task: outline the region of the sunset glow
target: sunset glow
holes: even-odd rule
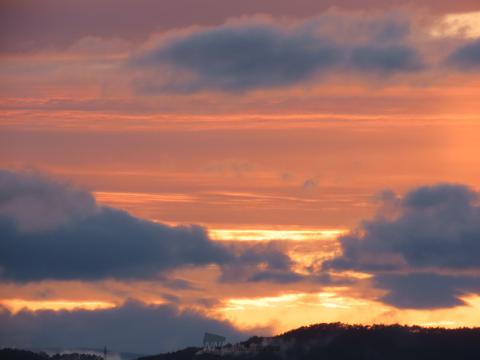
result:
[[[121,348],[122,327],[141,332],[170,332],[177,337],[169,343],[137,342],[146,348],[120,349],[148,354],[196,345],[204,331],[224,333],[233,343],[256,333],[270,335],[312,323],[400,324],[447,327],[480,326],[480,3],[476,1],[366,1],[248,1],[229,4],[219,0],[197,1],[105,1],[7,0],[0,8],[0,346],[35,347],[42,340],[38,328],[55,329],[69,321],[88,336],[90,324],[106,324],[104,329]],[[71,346],[67,335],[63,338],[48,337],[45,347]],[[174,332],[187,327],[184,335]]]
[[[14,313],[17,313],[22,310],[36,311],[41,310],[51,310],[55,311],[66,310],[76,310],[80,309],[93,311],[101,309],[107,309],[115,307],[115,304],[96,301],[86,301],[88,302],[81,301],[77,302],[73,301],[62,301],[60,300],[48,301],[26,300],[18,299],[6,299],[2,300],[1,304]]]

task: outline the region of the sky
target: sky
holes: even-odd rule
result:
[[[104,348],[149,354],[200,344],[204,331],[223,334],[231,343],[255,334],[268,335],[319,322],[376,323],[455,327],[480,325],[480,117],[480,4],[476,1],[346,1],[104,0],[2,0],[0,10],[0,345],[30,348]]]

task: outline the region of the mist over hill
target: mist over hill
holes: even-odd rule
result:
[[[334,323],[330,324],[320,324],[303,327],[272,337],[253,337],[244,342],[227,345],[205,353],[201,348],[192,347],[176,352],[140,358],[142,360],[183,360],[196,359],[200,360],[221,358],[226,359],[241,359],[264,360],[274,359],[291,360],[327,359],[338,360],[348,359],[365,360],[377,360],[433,359],[437,360],[448,359],[480,359],[480,328],[461,328],[455,329],[412,327],[396,325],[378,325],[368,326]]]
[[[427,328],[416,326],[384,325],[348,325],[340,323],[325,323],[301,327],[276,336],[268,337],[253,336],[245,341],[233,344],[229,343],[206,350],[200,347],[188,347],[179,351],[148,356],[138,357],[138,360],[209,360],[218,359],[227,360],[231,359],[270,360],[303,360],[318,359],[341,360],[347,359],[364,360],[407,360],[480,359],[480,328],[459,328],[455,329],[435,328]],[[50,355],[46,353],[16,349],[0,349],[0,359],[5,360],[104,360],[102,354],[75,353]],[[122,358],[109,352],[108,360]]]

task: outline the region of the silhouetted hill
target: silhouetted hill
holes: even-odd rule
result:
[[[410,327],[395,325],[384,325],[364,326],[335,324],[320,324],[299,328],[274,337],[253,337],[242,343],[226,346],[212,354],[197,354],[200,348],[188,348],[177,352],[140,358],[143,360],[185,360],[194,359],[198,360],[219,359],[238,359],[247,358],[253,360],[268,360],[272,359],[293,360],[325,359],[334,360],[352,359],[359,360],[406,360],[419,359],[423,360],[464,359],[480,359],[480,328],[467,328],[453,329]]]
[[[102,357],[90,354],[83,354],[75,353],[61,354],[49,355],[43,352],[35,352],[26,350],[14,349],[7,348],[5,349],[0,349],[0,359],[3,360],[103,360]]]
[[[36,348],[22,349],[6,348],[0,349],[0,360],[8,359],[17,360],[103,360],[103,349],[85,348],[78,348],[66,350],[62,348],[56,348],[46,347],[44,348]],[[107,360],[130,360],[137,359],[143,355],[137,353],[121,352],[117,352],[109,350]]]

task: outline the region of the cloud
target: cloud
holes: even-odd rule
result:
[[[278,283],[293,282],[300,282],[304,277],[291,270],[295,262],[287,255],[285,249],[279,244],[275,242],[260,243],[251,243],[247,242],[238,244],[233,243],[228,246],[231,252],[235,254],[235,259],[221,266],[222,273],[220,280],[224,282],[237,282],[241,281],[252,282],[261,282],[261,281]]]
[[[405,45],[395,46],[380,46],[364,46],[358,47],[352,50],[349,62],[349,66],[354,69],[362,72],[395,73],[419,71],[424,67],[423,61],[417,51],[413,48]]]
[[[98,205],[90,193],[68,184],[35,173],[0,171],[0,278],[20,282],[37,281],[49,279],[58,280],[94,280],[112,278],[125,280],[132,279],[156,279],[173,288],[189,288],[191,284],[180,281],[171,281],[166,275],[168,271],[181,267],[215,264],[220,268],[222,281],[247,281],[258,272],[269,271],[292,273],[293,262],[284,250],[274,244],[231,244],[212,241],[203,227],[192,225],[175,227],[140,219],[118,209]]]
[[[305,276],[294,272],[288,271],[261,271],[252,275],[247,281],[254,282],[263,282],[263,281],[279,283],[282,284],[297,283],[303,280],[305,280]]]
[[[389,292],[380,299],[386,303],[400,308],[409,308],[424,309],[452,307],[466,304],[459,297],[475,291],[480,293],[480,277],[465,276],[443,275],[432,273],[415,273],[402,275],[394,274],[380,274],[376,276],[374,281],[376,286],[381,289],[385,289]]]
[[[228,261],[232,256],[226,249],[208,238],[205,229],[197,226],[184,226],[172,227],[143,220],[116,209],[97,205],[91,194],[68,185],[30,173],[15,173],[4,171],[0,173],[0,259],[1,277],[17,281],[31,281],[47,279],[97,279],[110,277],[127,279],[155,277],[161,271],[180,266],[190,265],[221,264]]]
[[[210,241],[203,228],[196,226],[188,226],[172,227],[141,220],[119,210],[104,208],[97,214],[81,221],[46,232],[27,234],[20,233],[9,221],[0,221],[0,231],[2,235],[0,261],[4,278],[20,281],[32,281],[46,279],[61,279],[65,280],[78,279],[90,280],[110,277],[128,279],[153,277],[160,271],[188,265],[204,265],[212,263],[222,263],[228,260],[229,254],[220,246]]]
[[[187,83],[191,90],[206,88],[215,88],[233,90],[245,90],[260,87],[273,87],[293,84],[307,79],[317,72],[331,68],[337,63],[342,55],[340,50],[333,44],[326,40],[314,39],[309,35],[303,36],[297,34],[285,32],[273,26],[263,25],[251,25],[249,26],[226,26],[195,32],[173,40],[145,54],[136,63],[141,65],[156,66],[164,64],[173,66],[177,70],[185,70],[196,77]]]
[[[478,203],[478,194],[466,186],[451,184],[420,187],[409,192],[402,199],[389,193],[381,198],[389,204],[383,204],[375,217],[362,223],[360,229],[340,238],[340,242],[343,254],[325,263],[323,268],[346,270],[357,270],[374,274],[377,286],[390,292],[381,300],[399,307],[421,308],[453,306],[461,303],[459,296],[467,293],[480,291],[480,287],[476,285],[480,279],[480,207]]]
[[[477,41],[470,42],[457,48],[447,59],[447,64],[448,64],[461,70],[480,70],[480,40],[475,40]]]
[[[306,21],[285,25],[271,21],[253,19],[231,22],[216,27],[202,28],[186,32],[179,32],[162,39],[148,49],[132,58],[131,65],[135,68],[159,70],[162,74],[171,73],[174,80],[158,85],[150,77],[136,82],[139,89],[148,92],[173,90],[190,92],[206,89],[219,89],[231,91],[242,91],[263,88],[272,88],[292,85],[315,80],[320,76],[340,71],[350,71],[365,74],[386,74],[407,73],[420,70],[424,65],[420,53],[405,40],[409,32],[409,22],[401,18],[392,16],[379,19],[360,19],[353,16],[327,14]]]
[[[123,305],[113,309],[89,311],[85,310],[65,311],[42,311],[30,312],[25,310],[15,314],[0,308],[0,347],[63,348],[101,348],[105,345],[112,351],[134,352],[142,354],[152,354],[169,351],[195,345],[201,346],[202,336],[205,331],[222,334],[231,342],[245,339],[248,335],[237,330],[227,321],[212,319],[191,310],[181,311],[172,305],[148,305],[130,300]]]
[[[66,183],[55,181],[39,173],[32,173],[30,177],[24,174],[5,171],[0,170],[0,216],[12,220],[21,232],[26,232],[46,230],[75,221],[82,220],[98,211],[93,197],[90,193],[73,187]]]
[[[319,185],[319,178],[317,177],[313,177],[305,180],[302,186],[303,189],[308,190],[312,190],[318,187]]]

